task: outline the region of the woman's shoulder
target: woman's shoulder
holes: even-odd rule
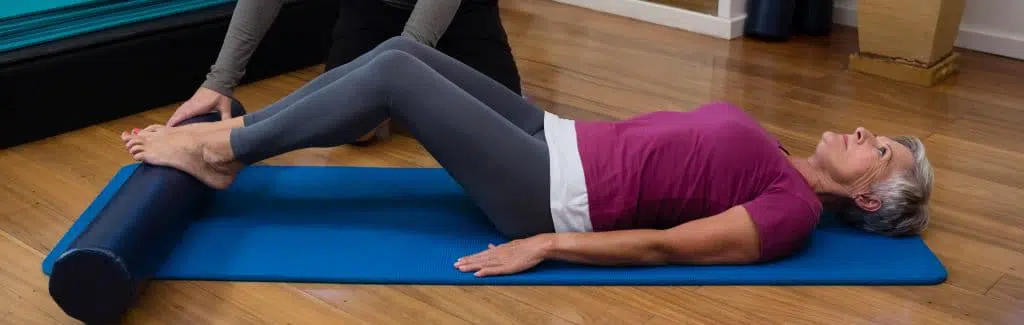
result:
[[[823,209],[823,205],[816,195],[809,187],[801,185],[802,179],[789,178],[776,184],[753,200],[743,204],[758,231],[761,242],[763,260],[771,260],[788,255],[803,245],[820,222]]]

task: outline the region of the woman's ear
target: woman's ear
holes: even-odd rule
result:
[[[871,212],[874,212],[881,208],[882,202],[876,197],[870,193],[863,193],[861,194],[857,194],[854,198],[854,202],[860,209]]]

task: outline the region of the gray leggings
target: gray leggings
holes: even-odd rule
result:
[[[244,117],[245,127],[232,130],[231,141],[236,158],[243,163],[249,164],[294,150],[312,147],[332,147],[352,142],[388,118],[404,125],[474,200],[500,232],[509,237],[518,238],[554,231],[549,208],[549,173],[547,144],[543,136],[544,111],[530,104],[520,96],[474,69],[431,48],[401,37],[395,37],[351,62],[328,71],[298,90],[266,108]]]

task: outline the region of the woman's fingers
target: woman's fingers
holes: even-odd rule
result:
[[[475,254],[463,257],[458,260],[457,263],[461,261],[471,262],[472,261],[476,261],[480,259],[486,258],[494,253],[493,249],[498,246],[491,244],[489,244],[488,249],[482,251]]]
[[[498,267],[506,263],[501,259],[494,255],[493,251],[489,250],[481,253],[459,259],[454,265],[458,270],[465,272],[477,271],[484,268],[493,267]]]
[[[475,276],[480,277],[513,273],[513,269],[511,257],[503,253],[508,253],[507,248],[499,245],[489,244],[486,250],[459,259],[454,263],[454,267],[463,272],[474,272]]]
[[[475,272],[474,276],[478,277],[482,277],[500,275],[504,275],[509,274],[516,273],[516,270],[509,264],[504,264],[495,266],[485,267]]]
[[[461,271],[466,272],[470,272],[479,270],[486,265],[480,261],[460,261],[455,264],[455,267]]]
[[[493,259],[489,252],[485,252],[485,254],[478,254],[460,259],[456,262],[456,266],[461,265],[472,265],[483,264],[489,260]]]
[[[474,276],[479,277],[483,277],[495,275],[499,275],[500,274],[497,270],[497,268],[484,268],[474,273]]]

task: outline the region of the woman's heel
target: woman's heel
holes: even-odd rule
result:
[[[391,136],[390,121],[385,121],[379,125],[375,128],[370,137],[364,140],[357,140],[352,142],[351,144],[357,146],[368,146],[372,145],[381,140],[385,140]]]

